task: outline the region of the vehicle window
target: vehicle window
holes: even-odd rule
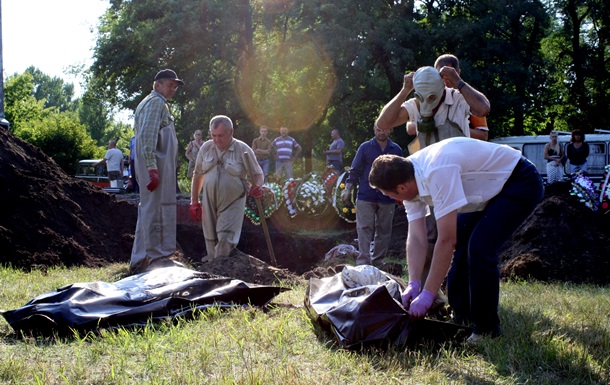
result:
[[[544,147],[546,143],[534,143],[530,144],[523,144],[523,155],[529,160],[534,163],[538,170],[541,175],[546,176],[546,164],[547,162],[544,158]]]
[[[587,159],[587,168],[588,174],[603,175],[604,173],[604,168],[606,164],[606,152],[607,154],[606,144],[601,142],[593,142],[591,143],[587,142],[589,145],[590,151],[589,155]]]

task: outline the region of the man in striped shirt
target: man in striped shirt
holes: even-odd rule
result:
[[[276,158],[276,176],[281,180],[283,174],[285,174],[285,178],[288,179],[293,178],[293,160],[299,156],[302,150],[301,146],[297,143],[295,139],[289,136],[288,136],[288,127],[280,127],[280,136],[275,139],[272,143],[272,148],[274,151]]]

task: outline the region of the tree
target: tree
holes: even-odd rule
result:
[[[22,74],[12,76],[7,79],[5,88],[6,116],[10,119],[15,135],[37,146],[44,152],[55,160],[63,170],[70,174],[75,173],[78,160],[85,158],[89,158],[100,155],[100,150],[88,136],[84,127],[80,122],[75,112],[60,112],[58,107],[44,108],[45,100],[36,100],[33,94],[34,84],[32,73],[26,71]]]
[[[74,112],[67,112],[53,113],[52,110],[46,110],[41,119],[29,121],[24,124],[16,135],[28,142],[38,147],[45,153],[54,159],[63,170],[70,175],[75,175],[79,160],[99,156],[99,149],[95,144],[92,139],[87,136],[85,128],[78,120]]]
[[[52,77],[44,73],[31,65],[25,72],[31,74],[33,79],[33,96],[38,100],[45,100],[44,108],[57,107],[61,111],[75,111],[78,105],[72,100],[74,96],[74,85],[71,83],[64,83],[63,79],[56,77]]]
[[[111,124],[111,116],[110,108],[107,103],[103,101],[100,97],[93,92],[91,88],[88,88],[80,99],[79,101],[78,114],[80,122],[85,125],[88,133],[95,142],[99,145],[104,145],[108,142],[105,139],[106,133]]]
[[[579,128],[587,132],[592,132],[597,128],[607,128],[610,124],[610,118],[605,111],[610,100],[610,71],[608,65],[610,57],[610,4],[600,0],[556,0],[552,9],[558,16],[552,39],[546,47],[550,58],[558,69],[554,80],[561,102],[557,107],[558,122],[567,129]]]

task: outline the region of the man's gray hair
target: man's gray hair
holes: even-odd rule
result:
[[[233,124],[230,118],[224,115],[218,115],[213,117],[210,121],[209,128],[211,130],[216,128],[220,125],[222,124],[223,125],[229,130],[233,129]]]

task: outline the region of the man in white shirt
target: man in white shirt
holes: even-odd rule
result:
[[[498,251],[502,245],[531,213],[542,198],[544,185],[536,167],[512,148],[469,138],[450,138],[429,146],[406,158],[386,155],[376,159],[369,175],[369,184],[392,198],[404,201],[409,223],[407,239],[407,259],[409,275],[409,285],[402,297],[403,304],[413,318],[425,317],[446,275],[449,304],[453,309],[457,321],[474,324],[474,331],[468,342],[476,343],[482,335],[497,337],[501,333],[498,314],[499,286]],[[428,246],[425,218],[427,206],[434,207],[438,230],[438,239],[434,250],[430,272],[423,289],[421,285],[423,267]]]
[[[112,140],[108,142],[108,149],[103,159],[99,162],[95,164],[95,167],[105,164],[107,165],[108,177],[109,181],[117,181],[117,187],[122,187],[123,165],[123,155],[121,151],[116,147],[116,141]]]

